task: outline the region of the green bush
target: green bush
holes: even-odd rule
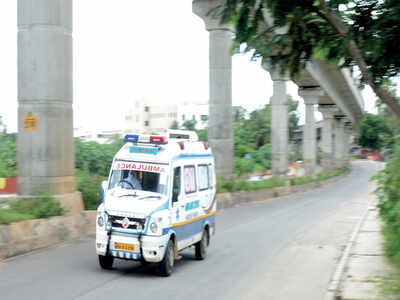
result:
[[[75,139],[75,164],[77,169],[83,170],[87,170],[91,173],[101,176],[107,176],[109,172],[112,162],[113,158],[118,151],[124,143],[122,139],[116,139],[110,144],[101,144],[93,141],[89,142],[86,142],[79,139]]]
[[[97,209],[97,206],[101,203],[102,199],[100,192],[101,185],[102,181],[107,180],[107,178],[103,176],[95,175],[88,172],[89,171],[76,170],[76,176],[77,188],[82,194],[85,210],[92,210]]]
[[[16,177],[17,173],[16,168],[17,164],[16,159],[16,143],[14,139],[11,135],[0,134],[0,178],[5,178]]]
[[[385,254],[395,263],[400,267],[400,190],[400,140],[398,140],[394,151],[392,159],[387,162],[385,169],[381,171],[375,176],[372,178],[378,180],[378,186],[376,193],[379,198],[379,205],[378,205],[380,214],[384,222],[383,232],[385,241],[384,246]]]
[[[234,181],[233,186],[233,191],[245,191],[249,190],[249,186],[250,186],[248,181],[243,179],[238,180]]]
[[[45,218],[51,218],[49,217],[64,215],[65,212],[58,201],[53,198],[48,192],[39,192],[35,197],[29,198],[21,198],[11,204],[11,208],[8,213],[15,213],[23,215],[28,215],[32,216],[32,219]]]
[[[267,168],[262,165],[258,163],[255,163],[254,168],[253,166],[253,171],[256,172],[262,172],[267,170]]]
[[[240,175],[244,175],[242,174],[253,172],[254,166],[255,166],[255,162],[253,158],[241,158],[235,157],[234,160],[235,169],[235,173],[240,176]]]
[[[226,179],[222,177],[218,177],[217,180],[216,187],[217,193],[221,193],[232,192],[233,190],[234,181],[230,179]]]
[[[271,169],[271,146],[270,144],[266,144],[261,147],[254,153],[254,158],[256,163],[264,167],[264,169]]]
[[[64,214],[64,211],[59,202],[53,198],[48,192],[40,194],[38,198],[36,198],[36,204],[32,211],[35,217],[38,218],[48,218],[54,216],[60,216]]]
[[[301,176],[303,177],[299,177],[291,178],[290,181],[290,185],[300,185],[310,183],[315,181],[316,180],[312,177],[306,176]]]

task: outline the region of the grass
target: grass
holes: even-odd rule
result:
[[[307,176],[301,176],[303,177],[299,177],[291,178],[290,181],[290,185],[294,186],[297,185],[301,185],[313,182],[315,181],[315,178]]]
[[[65,213],[64,209],[60,206],[59,202],[52,197],[49,193],[45,192],[39,192],[35,197],[27,198],[20,198],[15,201],[10,203],[10,209],[0,209],[0,224],[8,224],[12,222],[24,221],[26,220],[44,218],[49,218],[53,216],[57,216],[62,215]]]
[[[342,167],[344,168],[334,170],[327,172],[322,172],[318,173],[315,177],[306,176],[291,178],[289,183],[293,186],[294,185],[300,185],[315,182],[320,182],[340,175],[344,173],[349,171],[349,167]]]
[[[254,181],[250,182],[244,179],[231,180],[220,177],[217,181],[217,193],[233,192],[242,191],[247,191],[264,189],[268,189],[285,186],[284,182],[273,179],[261,181]],[[343,168],[339,169],[328,172],[320,172],[314,177],[307,176],[291,178],[290,183],[291,186],[306,184],[314,182],[320,182],[340,175],[350,170],[348,166]]]
[[[14,222],[23,221],[27,220],[34,219],[34,216],[30,214],[24,213],[20,213],[13,210],[0,209],[0,224],[8,224]]]
[[[394,273],[388,275],[390,276],[381,279],[380,289],[380,293],[382,297],[382,299],[395,300],[400,300],[400,275],[399,271]]]
[[[250,182],[246,180],[242,179],[233,180],[229,180],[222,178],[218,178],[217,183],[217,193],[233,192],[242,191],[247,191],[274,188],[284,186],[285,184],[284,182],[272,179],[271,180],[257,181]]]

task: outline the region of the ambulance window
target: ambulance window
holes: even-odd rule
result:
[[[177,202],[178,200],[178,196],[180,195],[181,189],[181,167],[176,167],[175,169],[174,167],[173,182],[173,191],[172,202]]]
[[[199,178],[199,191],[206,190],[209,188],[209,169],[207,165],[200,165],[198,166]]]
[[[184,180],[185,192],[186,194],[196,192],[196,181],[195,166],[185,166],[184,169]]]
[[[210,186],[213,186],[215,183],[214,170],[213,165],[210,164],[209,167],[209,178]]]

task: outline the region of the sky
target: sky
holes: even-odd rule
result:
[[[74,87],[74,128],[81,127],[88,129],[122,129],[124,112],[136,99],[145,98],[173,103],[184,101],[207,101],[209,92],[208,75],[208,33],[205,29],[203,21],[191,12],[191,0],[179,1],[151,0],[143,1],[121,0],[74,0],[73,20],[74,24],[73,65]],[[0,72],[0,114],[10,133],[17,130],[17,0],[0,1],[0,33],[1,39]],[[251,111],[268,103],[272,93],[272,82],[268,73],[262,69],[259,62],[252,62],[249,55],[238,54],[233,57],[232,80],[233,87],[232,96],[233,105],[240,105]],[[375,98],[370,89],[366,89],[363,93],[367,111],[374,112]],[[288,86],[288,94],[301,101],[300,109],[302,121],[304,116],[304,105],[297,93],[297,86],[291,82]]]

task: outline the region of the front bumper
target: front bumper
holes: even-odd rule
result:
[[[126,234],[116,233],[112,232],[108,251],[111,256],[122,259],[135,260],[139,260],[143,257],[144,260],[148,262],[161,262],[165,253],[165,248],[168,241],[168,235],[158,236],[152,236],[142,235],[139,242],[139,236]],[[96,237],[96,253],[99,255],[106,255],[108,239],[107,233],[97,232]],[[135,246],[133,251],[128,251],[116,249],[115,243],[123,243]]]

